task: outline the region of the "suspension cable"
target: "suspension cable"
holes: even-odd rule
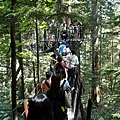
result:
[[[18,108],[21,106],[22,106],[22,105],[25,100],[25,98],[23,101],[23,98],[21,102],[19,102],[19,104],[17,106],[8,113],[6,113],[8,114],[1,119],[5,119],[7,117]],[[34,92],[37,88],[39,84],[39,82],[35,88],[34,86],[34,88],[30,94]],[[24,112],[20,115],[23,116],[24,115],[26,111],[24,109]],[[40,91],[39,89],[38,94]]]
[[[6,114],[2,119],[2,120],[7,117],[19,107],[22,106],[22,102],[20,102],[17,106],[8,113],[7,112],[7,116]]]

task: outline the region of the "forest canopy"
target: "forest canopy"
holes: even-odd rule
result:
[[[97,101],[96,92],[96,87],[100,89],[99,95],[100,99],[99,103],[95,102],[92,112],[91,118],[95,120],[116,120],[120,119],[120,107],[119,103],[120,99],[120,57],[120,0],[99,0],[101,1],[93,0],[0,0],[0,62],[0,76],[1,80],[0,85],[0,119],[2,119],[6,116],[8,119],[12,119],[16,120],[16,115],[19,119],[23,119],[24,116],[21,116],[23,110],[19,109],[19,103],[24,99],[28,99],[34,94],[33,90],[37,84],[42,82],[45,78],[45,73],[48,69],[50,64],[50,56],[54,48],[46,50],[45,45],[45,40],[54,35],[56,39],[55,44],[50,44],[49,49],[53,46],[56,47],[57,40],[58,36],[58,31],[61,31],[61,24],[66,21],[68,32],[70,24],[76,25],[79,21],[82,25],[82,38],[77,38],[75,42],[71,42],[73,48],[75,48],[80,62],[79,66],[79,70],[80,78],[84,85],[85,89],[85,93],[83,93],[82,102],[83,100],[83,107],[86,108],[89,95],[93,101]],[[94,106],[96,105],[100,106],[97,108]],[[14,111],[17,106],[18,109]]]

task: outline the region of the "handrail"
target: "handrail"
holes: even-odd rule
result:
[[[75,86],[75,88],[72,93],[72,108],[74,111],[74,106],[75,94],[76,89],[77,81],[78,74],[76,74],[74,88]]]
[[[75,74],[75,85],[74,83],[75,88],[74,92],[72,94],[72,107],[74,110],[74,120],[78,120],[78,118],[81,120],[85,120],[86,116],[85,118],[86,114],[85,116],[85,110],[84,112],[83,106],[81,101],[81,97],[83,88],[83,84],[79,77],[78,71],[76,71]],[[76,96],[76,100],[75,102],[75,98]]]
[[[84,90],[84,87],[82,82],[79,77],[78,71],[76,71],[75,74],[76,78],[75,76],[75,84],[74,85],[75,89],[72,93],[72,107],[74,111],[74,120],[90,120],[91,118],[92,106],[94,105],[97,110],[98,114],[100,114],[103,119],[105,120],[104,116],[102,116],[101,111],[100,113],[99,109],[95,104],[89,96],[87,109],[86,111],[83,107],[83,105],[81,100],[82,90]],[[75,102],[75,98],[76,96],[76,100]]]
[[[2,120],[6,118],[19,107],[21,106],[21,101],[17,106],[8,113],[6,114],[8,115],[2,116],[4,117],[0,120]]]

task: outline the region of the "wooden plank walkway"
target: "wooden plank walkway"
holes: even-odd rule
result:
[[[68,110],[67,115],[68,113],[68,120],[74,120],[75,115],[74,117],[76,106],[76,104],[77,100],[76,102],[77,98],[77,92],[79,91],[75,90],[74,103],[74,105],[72,106],[74,106],[72,110],[72,107],[67,109]],[[72,100],[72,96],[71,95],[73,94],[70,94],[69,97],[70,100]]]
[[[68,116],[68,120],[73,120],[74,118],[74,114],[72,110],[72,108],[68,108],[67,110]]]
[[[71,105],[71,108],[68,108],[67,111],[68,116],[68,120],[74,120],[74,116],[76,103],[76,95],[75,93],[74,104],[74,108],[73,110]],[[69,98],[72,102],[72,96],[71,95],[73,94],[69,94]]]

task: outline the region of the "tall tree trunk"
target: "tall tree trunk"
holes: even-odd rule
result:
[[[37,48],[37,70],[38,80],[38,84],[40,81],[40,67],[39,54],[39,47],[38,34],[38,29],[37,18],[36,21],[36,36]]]
[[[13,112],[13,120],[17,120],[18,119],[17,116],[17,110],[14,108],[16,108],[17,103],[16,102],[16,52],[15,37],[15,23],[14,18],[11,23],[10,36],[11,34],[11,48],[12,52],[11,50],[11,56],[12,60],[11,61],[12,75],[12,109],[15,109]],[[11,9],[12,11],[16,8],[15,7],[17,1],[16,0],[12,0],[12,5]]]
[[[36,89],[36,85],[35,76],[35,64],[33,60],[32,64],[33,62],[33,72],[34,84],[34,89],[35,87]],[[37,90],[35,89],[35,94],[37,94]]]
[[[38,83],[40,83],[40,67],[39,54],[39,43],[38,39],[39,41],[38,34],[38,22],[36,17],[36,23],[35,21],[36,29],[36,36],[37,50],[37,71]],[[36,4],[38,0],[35,0],[35,6],[36,8]]]
[[[20,57],[18,57],[19,64],[20,66],[19,65],[20,69],[19,73],[21,70],[21,78],[20,81],[21,79],[20,84],[20,99],[25,99],[24,92],[24,80],[23,67],[23,59],[21,55]],[[22,43],[21,38],[21,33],[18,34],[18,39],[20,43]],[[22,52],[22,46],[21,44],[18,48],[18,51],[21,52]]]
[[[97,80],[98,70],[98,38],[97,40],[98,36],[98,30],[97,26],[98,28],[97,24],[98,10],[98,1],[96,0],[91,0],[92,6],[92,16],[91,21],[92,19],[91,24],[91,32],[92,46],[92,72],[93,76],[92,81],[92,99],[95,104],[98,105],[97,98],[98,98],[98,94],[97,87],[98,89],[97,82],[98,78]]]

